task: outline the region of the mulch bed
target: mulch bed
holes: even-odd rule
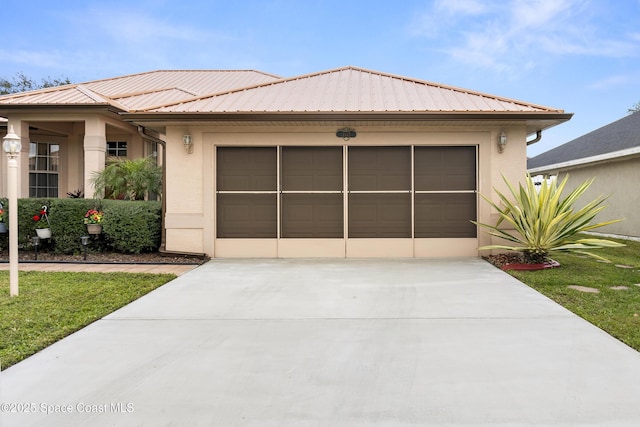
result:
[[[529,271],[546,269],[551,268],[556,268],[561,265],[555,261],[551,260],[542,264],[531,264],[525,263],[523,254],[517,253],[504,253],[506,254],[491,255],[483,257],[486,261],[503,270],[512,270]]]
[[[39,251],[37,257],[37,262],[80,262],[103,263],[143,263],[166,264],[202,264],[209,259],[205,257],[186,255],[164,254],[158,252],[135,254],[126,254],[111,252],[88,252],[85,262],[83,254],[59,254],[43,251]],[[19,258],[20,262],[36,262],[35,251],[30,251],[19,251]],[[8,262],[9,258],[8,250],[0,251],[0,263],[4,262]]]

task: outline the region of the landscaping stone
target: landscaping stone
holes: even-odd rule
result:
[[[630,288],[626,286],[622,286],[622,285],[620,286],[614,286],[610,287],[610,289],[615,290],[627,290]]]
[[[596,294],[601,292],[598,289],[594,288],[576,285],[569,285],[568,288],[583,292],[590,293],[594,293]]]

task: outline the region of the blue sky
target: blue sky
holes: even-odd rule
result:
[[[562,109],[575,114],[572,120],[544,133],[542,141],[528,148],[531,157],[625,116],[628,108],[640,101],[640,0],[401,0],[252,0],[135,0],[84,1],[2,0],[3,21],[0,27],[0,77],[10,78],[20,71],[37,80],[46,77],[69,77],[74,83],[157,69],[256,69],[285,77],[351,65],[455,86]]]

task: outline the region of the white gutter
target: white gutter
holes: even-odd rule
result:
[[[599,155],[578,159],[560,163],[528,169],[528,172],[533,175],[553,170],[566,169],[582,165],[607,161],[638,154],[640,154],[640,146],[617,151]]]

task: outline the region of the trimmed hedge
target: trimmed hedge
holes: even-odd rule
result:
[[[91,245],[93,249],[131,253],[150,252],[158,250],[161,239],[161,203],[157,201],[131,201],[92,199],[43,199],[31,198],[18,200],[18,220],[19,224],[18,241],[19,246],[24,249],[32,248],[31,237],[36,235],[33,216],[39,213],[43,205],[47,206],[52,235],[51,242],[42,242],[42,249],[48,249],[57,253],[77,253],[82,250],[80,237],[88,234],[83,221],[85,213],[91,208],[104,211],[103,234],[93,238]],[[8,234],[0,234],[0,247],[4,248],[8,247]],[[6,199],[0,199],[7,212],[6,218],[8,223],[8,204]]]

